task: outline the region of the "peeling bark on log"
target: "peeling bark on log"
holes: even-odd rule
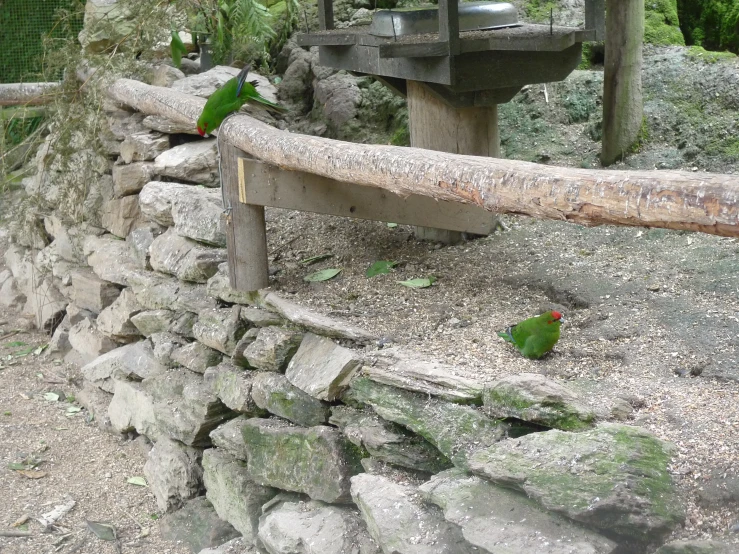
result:
[[[671,171],[634,171],[592,170],[547,166],[527,162],[451,154],[413,148],[356,144],[280,131],[244,115],[237,115],[227,119],[220,128],[226,141],[259,159],[285,169],[309,172],[338,180],[382,188],[403,196],[414,193],[440,199],[474,203],[494,212],[523,214],[535,217],[570,221],[586,225],[608,224],[667,228],[702,232],[726,236],[739,236],[739,177],[735,175],[712,174]],[[109,91],[114,98],[150,115],[159,115],[193,124],[205,103],[202,99],[129,80],[118,80]]]
[[[33,105],[43,104],[49,102],[49,97],[43,95],[50,89],[59,85],[58,83],[50,82],[41,82],[39,83],[22,83],[0,84],[0,106]]]

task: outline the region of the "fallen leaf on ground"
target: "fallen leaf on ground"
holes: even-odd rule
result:
[[[395,261],[383,260],[374,262],[367,270],[366,275],[368,278],[383,274],[388,274],[399,262]]]
[[[22,475],[30,479],[38,479],[46,476],[48,474],[43,471],[27,470],[18,470],[17,473]]]
[[[398,283],[409,288],[428,288],[438,279],[434,276],[430,276],[426,278],[420,278],[412,279],[404,281],[398,281]]]
[[[343,270],[340,268],[329,268],[322,270],[318,271],[305,276],[303,280],[309,282],[317,282],[326,281],[333,278],[339,274]]]
[[[322,254],[314,256],[300,260],[300,263],[304,265],[311,265],[329,258],[333,257],[333,254],[328,253]]]
[[[147,483],[145,478],[140,476],[135,476],[127,479],[127,483],[138,486],[141,486],[146,487]]]
[[[18,527],[26,523],[30,518],[29,514],[25,514],[10,525],[13,527]]]
[[[115,527],[111,524],[86,520],[86,523],[88,527],[99,539],[107,541],[113,541],[117,540]]]

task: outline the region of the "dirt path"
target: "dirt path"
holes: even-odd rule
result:
[[[161,539],[157,521],[161,516],[151,492],[146,488],[126,483],[128,478],[142,475],[146,458],[145,449],[139,441],[129,441],[104,432],[87,419],[87,412],[79,410],[73,399],[81,382],[79,371],[64,364],[43,360],[31,353],[23,355],[30,348],[46,344],[49,337],[42,333],[23,331],[6,337],[25,323],[17,315],[0,309],[0,345],[0,499],[0,530],[27,530],[33,534],[28,538],[0,537],[0,554],[37,554],[58,552],[84,554],[112,554],[116,552],[115,543],[101,541],[87,530],[86,520],[111,523],[116,528],[123,553],[166,554],[187,554],[190,549]],[[69,500],[77,502],[70,512],[59,520],[59,530],[45,534],[36,519]],[[21,462],[31,457],[41,461],[37,469],[45,475],[37,479],[28,478],[9,468],[9,464]],[[25,515],[30,518],[26,526],[10,527]],[[50,391],[60,396],[58,401],[43,398]],[[4,249],[0,246],[0,261]]]

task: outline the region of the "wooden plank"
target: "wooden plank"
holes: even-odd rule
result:
[[[245,154],[232,146],[222,143],[220,147],[223,185],[227,204],[231,210],[226,214],[225,226],[227,238],[229,281],[232,288],[241,291],[253,291],[269,286],[266,232],[263,206],[246,205],[239,200],[244,195],[240,185],[244,180],[239,161]]]
[[[0,106],[35,105],[50,103],[55,93],[53,89],[59,86],[61,83],[53,82],[36,82],[32,83],[18,83],[0,84]]]
[[[448,46],[448,55],[452,56],[458,54],[460,50],[459,22],[458,9],[458,0],[438,0],[439,26],[439,42],[445,42]]]
[[[407,97],[407,89],[406,80],[397,78],[378,76],[375,75],[374,77],[383,84],[396,94],[402,97]]]
[[[321,65],[338,69],[388,77],[392,77],[451,85],[450,72],[450,58],[446,57],[418,58],[396,58],[380,59],[378,47],[357,45],[351,47],[341,48],[323,46],[319,47],[319,60]]]
[[[346,46],[356,44],[359,36],[355,33],[297,33],[296,39],[299,46]]]
[[[227,118],[218,130],[221,139],[262,160],[288,170],[303,171],[341,181],[380,188],[398,195],[418,194],[432,198],[478,205],[497,213],[513,213],[590,225],[608,224],[690,230],[725,236],[739,236],[739,176],[686,171],[631,171],[584,169],[551,166],[519,161],[453,154],[385,145],[358,144],[282,131],[241,113]],[[206,100],[166,88],[153,86],[129,79],[117,79],[106,91],[111,98],[146,114],[163,116],[194,125]]]
[[[519,87],[529,84],[561,81],[577,67],[581,60],[581,44],[577,43],[565,51],[557,52],[540,52],[534,56],[529,52],[512,51],[486,52],[479,52],[460,55],[455,58],[455,67],[457,82],[452,88],[455,92],[460,92]]]
[[[585,29],[595,31],[595,36],[588,40],[601,41],[605,39],[605,15],[606,11],[605,6],[605,0],[585,0]]]
[[[333,0],[318,0],[318,12],[319,28],[322,30],[330,30],[334,29]]]
[[[490,234],[494,228],[494,215],[479,207],[455,202],[439,201],[423,196],[413,195],[403,198],[382,189],[357,185],[303,172],[288,171],[250,159],[240,158],[239,163],[244,175],[239,179],[245,188],[245,200],[252,205],[276,207],[340,216],[413,225],[429,226],[478,234]],[[239,237],[245,232],[239,228]]]
[[[440,42],[418,43],[420,44],[392,43],[384,44],[379,46],[379,58],[399,58],[401,57],[414,58],[444,56],[448,55],[449,45],[447,42],[439,41]]]

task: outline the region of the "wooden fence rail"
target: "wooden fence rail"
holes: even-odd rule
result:
[[[511,160],[459,155],[419,149],[379,145],[365,145],[290,133],[276,129],[245,115],[237,115],[227,119],[221,127],[222,140],[262,161],[286,170],[305,172],[344,182],[381,188],[404,197],[414,194],[444,200],[475,204],[493,212],[522,214],[536,217],[571,221],[587,225],[607,224],[654,227],[696,231],[727,236],[739,236],[739,176],[733,175],[670,171],[626,171],[564,168]],[[110,88],[111,97],[144,113],[164,116],[180,122],[194,124],[205,101],[182,93],[121,78]]]
[[[48,102],[49,98],[44,96],[49,90],[59,85],[59,83],[53,82],[39,82],[37,83],[22,83],[0,84],[0,106],[35,105],[44,104]]]

